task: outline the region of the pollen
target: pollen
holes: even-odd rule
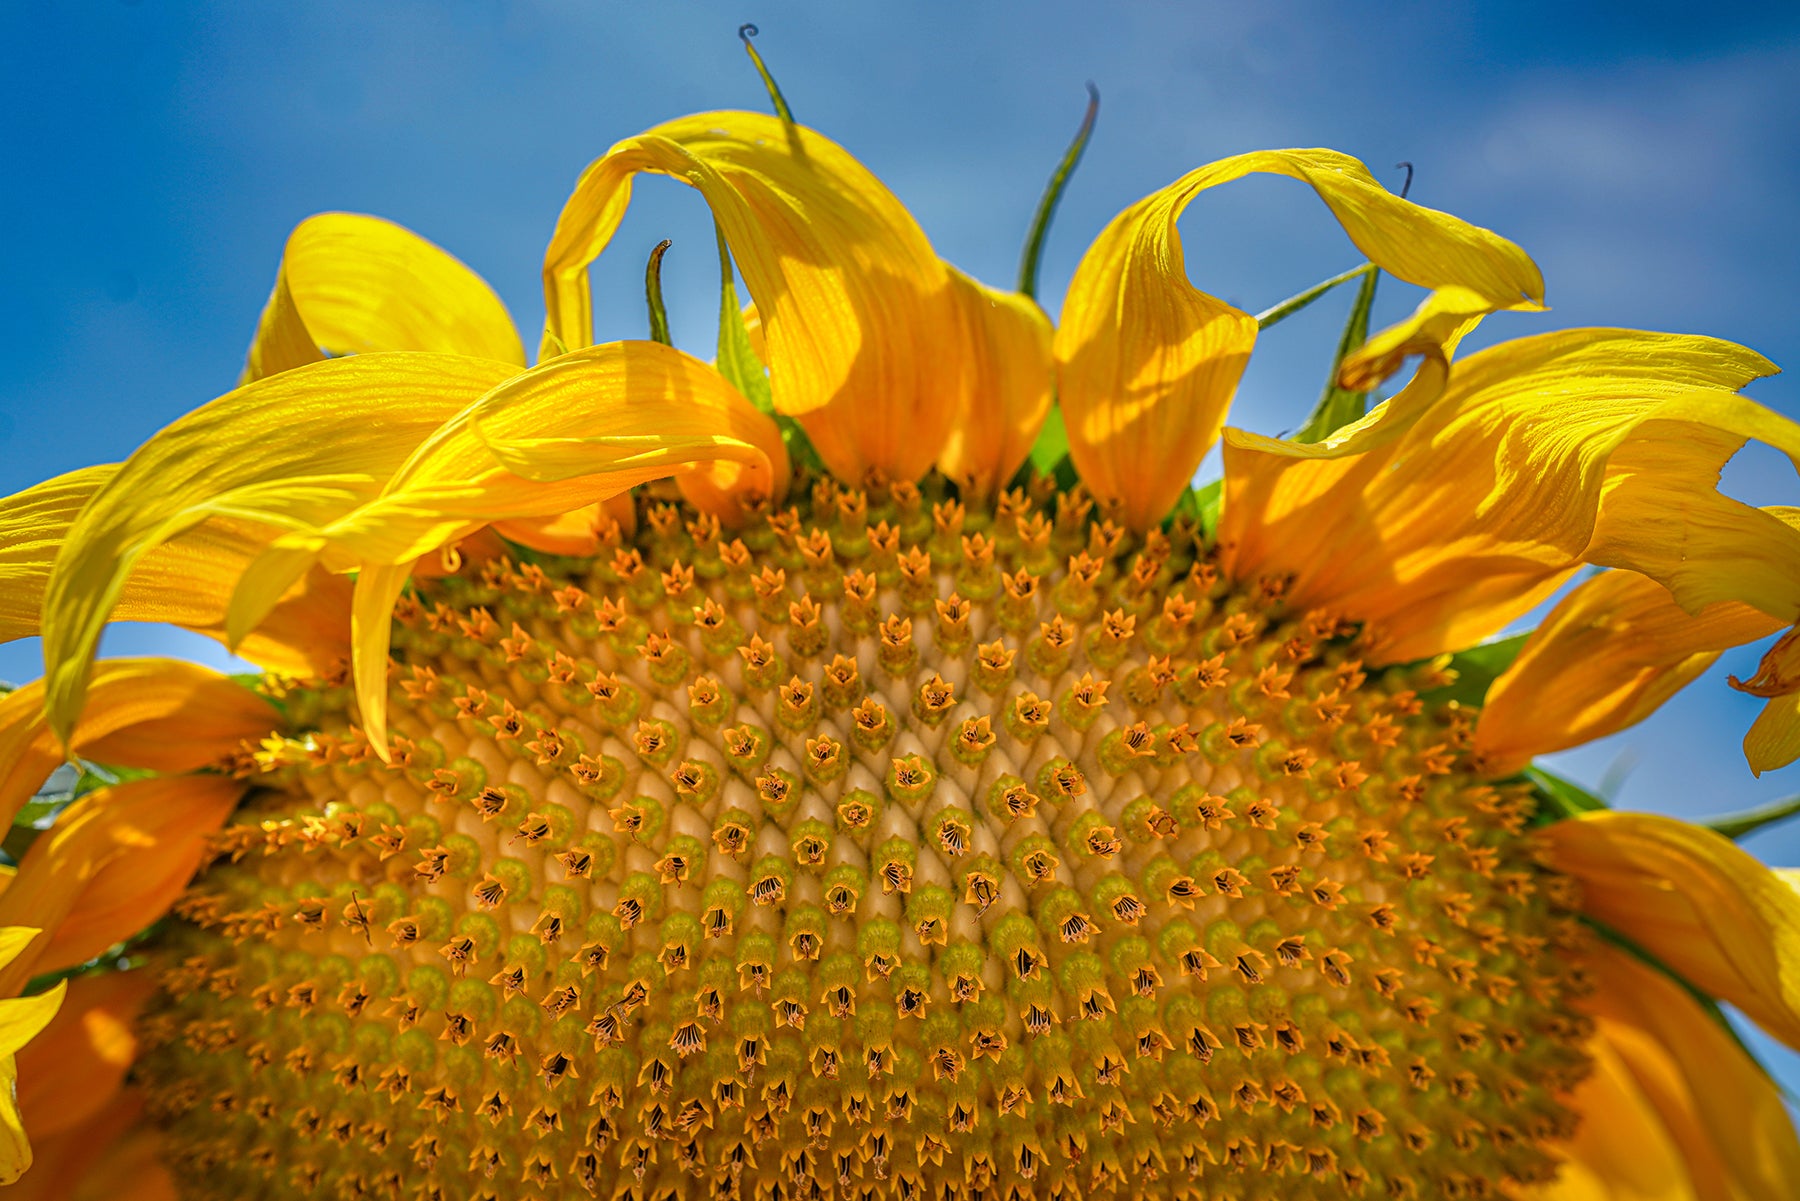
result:
[[[1134,540],[1080,493],[1008,492],[992,510],[906,485],[850,489],[823,481],[804,502],[732,533],[669,502],[644,499],[638,530],[591,560],[483,561],[426,581],[395,612],[388,762],[361,735],[342,678],[283,685],[296,741],[246,763],[257,786],[149,954],[161,973],[140,1071],[185,1195],[200,1197],[559,1198],[1475,1197],[1549,1179],[1575,1118],[1557,1099],[1586,1072],[1570,952],[1583,937],[1568,887],[1533,856],[1529,794],[1475,774],[1469,709],[1434,699],[1449,678],[1434,665],[1369,669],[1354,627],[1327,613],[1290,610],[1283,579],[1228,580],[1190,522]]]

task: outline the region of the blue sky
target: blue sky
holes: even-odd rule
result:
[[[1245,149],[1324,144],[1356,155],[1398,185],[1397,160],[1418,165],[1413,198],[1496,229],[1531,251],[1546,275],[1551,314],[1491,319],[1484,340],[1579,324],[1633,326],[1730,336],[1789,366],[1800,363],[1794,296],[1800,273],[1800,8],[1725,4],[1335,4],[1075,3],[516,2],[171,4],[158,0],[16,0],[0,9],[0,228],[7,230],[0,300],[0,489],[8,492],[81,464],[119,459],[161,425],[232,386],[289,228],[311,212],[337,207],[386,215],[441,243],[493,282],[532,344],[542,316],[537,267],[558,208],[582,166],[614,141],[682,112],[767,104],[733,31],[751,20],[798,116],[856,152],[913,209],[942,254],[990,283],[1010,283],[1035,197],[1079,115],[1087,79],[1105,95],[1097,137],[1063,207],[1046,256],[1042,297],[1051,313],[1085,244],[1118,209],[1198,163]],[[1725,670],[1748,675],[1756,654],[1740,651],[1646,724],[1556,762],[1623,805],[1695,816],[1800,791],[1800,768],[1752,780],[1737,748],[1756,704],[1724,687]],[[1182,226],[1194,282],[1254,311],[1359,260],[1312,194],[1288,180],[1253,179],[1201,197]],[[684,187],[652,179],[595,275],[602,336],[642,336],[641,264],[656,240],[675,239],[664,270],[676,341],[702,352],[712,344],[716,270],[705,210]],[[1240,393],[1234,422],[1271,433],[1299,424],[1318,393],[1347,295],[1291,320],[1263,339]],[[1758,503],[1797,503],[1793,470],[1774,454],[1749,452],[1727,472],[1728,489]],[[209,645],[161,630],[123,628],[109,638],[108,651],[211,654]],[[1773,831],[1747,843],[1770,861],[1800,862],[1800,831]],[[1800,389],[1784,376],[1750,390],[1777,410],[1800,416]],[[0,647],[0,678],[36,675],[35,645]],[[1414,295],[1389,281],[1377,319],[1404,313]],[[1800,1065],[1785,1056],[1779,1070],[1800,1087]]]

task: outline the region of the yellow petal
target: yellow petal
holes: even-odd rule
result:
[[[110,620],[168,622],[224,641],[225,602],[239,573],[271,535],[265,527],[228,518],[214,518],[145,553],[137,562],[123,588]],[[38,634],[43,597],[55,559],[82,507],[118,469],[112,464],[74,471],[0,501],[0,642]],[[232,640],[236,652],[268,668],[299,674],[324,670],[347,649],[348,589],[334,584],[328,573],[318,572],[279,597],[259,629]]]
[[[136,1016],[157,985],[151,973],[142,970],[93,972],[70,980],[65,1002],[51,1023],[18,1054],[19,1108],[32,1138],[39,1141],[87,1123],[115,1099],[137,1054],[139,1042],[134,1026]]]
[[[1800,758],[1800,691],[1772,698],[1767,702],[1747,733],[1743,744],[1747,762],[1755,775],[1786,766]]]
[[[1228,568],[1241,576],[1291,576],[1290,604],[1323,607],[1373,625],[1369,633],[1383,660],[1415,659],[1476,642],[1547,597],[1579,563],[1593,530],[1610,455],[1641,421],[1661,413],[1737,412],[1735,389],[1773,368],[1746,349],[1711,339],[1613,330],[1570,330],[1502,344],[1459,361],[1442,398],[1425,410],[1399,438],[1364,453],[1335,459],[1307,459],[1227,444],[1220,538]]]
[[[280,528],[318,525],[377,495],[390,476],[437,427],[515,371],[505,364],[446,355],[415,353],[353,356],[302,367],[246,385],[177,421],[142,446],[94,496],[75,522],[49,579],[42,616],[52,729],[65,736],[80,711],[91,659],[101,633],[138,561],[147,551],[216,516]]]
[[[621,493],[635,484],[726,461],[737,466],[731,474],[714,470],[694,484],[690,496],[732,522],[781,498],[787,485],[787,463],[777,428],[711,368],[678,350],[648,341],[597,345],[562,355],[497,387],[435,434],[394,476],[380,497],[316,529],[284,536],[273,549],[329,550],[361,565],[352,616],[357,686],[365,730],[378,752],[384,751],[387,614],[412,561],[493,521],[566,513]]]
[[[763,114],[724,112],[685,117],[619,143],[587,168],[560,216],[545,262],[547,322],[544,357],[595,341],[587,267],[608,245],[629,203],[632,176],[645,171],[670,176],[698,189],[711,208],[758,310],[773,399],[778,412],[800,416],[815,447],[838,478],[860,483],[871,469],[897,479],[915,480],[933,464],[957,417],[965,358],[960,318],[945,269],[917,224],[884,185],[840,147],[811,130]]]
[[[15,1055],[37,1036],[53,1019],[65,996],[68,983],[60,982],[52,988],[35,996],[0,1001],[0,1185],[10,1185],[32,1165],[32,1151],[17,1104]],[[17,991],[18,982],[8,986],[1,995],[8,996]]]
[[[70,753],[103,764],[168,772],[192,771],[213,764],[247,740],[256,742],[283,724],[278,710],[240,683],[199,665],[177,660],[147,658],[107,660],[96,663],[88,706],[70,744]],[[46,720],[43,682],[37,680],[0,698],[0,822],[8,823],[64,758]]]
[[[524,518],[494,523],[494,531],[503,537],[548,554],[575,556],[588,556],[597,553],[604,544],[604,534],[615,523],[606,510],[605,501],[551,517]]]
[[[44,992],[31,996],[0,1000],[0,1058],[12,1059],[52,1021],[63,1002],[67,989],[67,981],[62,981]]]
[[[1585,558],[1600,565],[1628,567],[1661,581],[1690,612],[1722,599],[1741,600],[1789,623],[1800,618],[1800,536],[1795,509],[1759,509],[1722,495],[1716,490],[1721,468],[1747,441],[1738,421],[1711,425],[1694,421],[1650,420],[1639,426],[1612,457],[1594,531]],[[1778,426],[1768,432],[1779,436],[1789,433]]]
[[[1593,1072],[1567,1100],[1581,1118],[1571,1144],[1558,1150],[1565,1158],[1555,1182],[1520,1192],[1519,1197],[1533,1201],[1702,1201],[1690,1178],[1682,1150],[1624,1061],[1605,1040],[1596,1038],[1587,1046],[1594,1063]]]
[[[1800,893],[1734,843],[1711,831],[1658,815],[1606,810],[1554,823],[1543,830],[1553,866],[1582,884],[1582,911],[1639,945],[1701,991],[1732,1004],[1785,1044],[1800,1047]]]
[[[153,1154],[159,1133],[143,1116],[143,1096],[129,1087],[117,1093],[98,1113],[81,1125],[35,1141],[36,1165],[7,1192],[8,1201],[178,1201],[168,1174]]]
[[[1458,286],[1486,299],[1485,311],[1542,300],[1542,278],[1524,252],[1495,234],[1391,195],[1353,158],[1327,150],[1283,150],[1239,155],[1201,167],[1125,210],[1102,232],[1084,256],[1068,289],[1054,343],[1059,393],[1075,466],[1091,491],[1121,505],[1132,527],[1143,529],[1165,516],[1218,435],[1256,336],[1255,319],[1189,284],[1176,222],[1193,197],[1210,187],[1259,172],[1287,175],[1311,185],[1368,258],[1401,279],[1432,288]]]
[[[1787,1201],[1800,1179],[1800,1142],[1779,1090],[1729,1033],[1678,984],[1620,949],[1600,945],[1588,957],[1597,991],[1581,1004],[1596,1017],[1598,1038],[1608,1045],[1659,1116],[1702,1195],[1741,1198],[1745,1201]]]
[[[1297,458],[1336,458],[1371,450],[1403,435],[1446,390],[1450,374],[1450,361],[1459,343],[1494,306],[1488,298],[1468,288],[1449,286],[1433,291],[1404,322],[1372,335],[1363,346],[1347,356],[1339,368],[1338,386],[1355,391],[1368,391],[1400,369],[1406,357],[1422,356],[1421,366],[1411,381],[1395,396],[1374,406],[1365,416],[1317,442],[1301,443],[1231,428],[1223,432],[1228,445]]]
[[[1641,721],[1713,663],[1722,650],[1764,637],[1779,624],[1751,607],[1726,600],[1692,616],[1682,609],[1660,583],[1633,572],[1608,571],[1577,586],[1536,629],[1514,662],[1493,682],[1477,722],[1475,746],[1485,772],[1498,778],[1522,768],[1533,756],[1589,742]]]
[[[0,970],[0,994],[14,992],[34,975],[80,964],[158,919],[181,893],[204,858],[206,838],[229,816],[248,785],[219,776],[151,777],[95,791],[72,803],[26,853],[15,880],[0,897],[0,923],[38,926],[46,932],[23,954]]]
[[[379,496],[329,522],[285,536],[275,545],[325,544],[358,563],[405,564],[492,521],[567,513],[622,492],[632,485],[724,459],[746,467],[733,495],[744,505],[769,504],[785,494],[786,461],[776,429],[709,366],[682,352],[650,341],[596,345],[558,357],[495,388],[439,430],[394,474]]]
[[[502,302],[478,275],[436,245],[391,222],[357,213],[322,213],[302,221],[288,239],[275,286],[250,350],[243,383],[331,357],[395,350],[437,351],[491,359],[522,367],[525,361],[520,338]]]
[[[1024,463],[1049,412],[1052,399],[1051,324],[1033,299],[1017,293],[994,290],[951,268],[952,290],[964,319],[970,354],[964,385],[966,398],[963,418],[957,422],[939,458],[937,467],[963,490],[964,497],[991,498]]]
[[[410,575],[407,566],[371,565],[359,572],[354,591],[352,617],[353,655],[353,683],[366,736],[383,760],[387,758],[386,717],[388,682],[388,658],[391,636],[391,615],[393,607]]]
[[[52,564],[70,525],[94,492],[117,469],[111,464],[80,469],[51,479],[0,501],[0,642],[37,635],[44,587]]]

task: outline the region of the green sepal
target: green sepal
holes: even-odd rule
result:
[[[1539,767],[1527,767],[1522,774],[1533,786],[1534,794],[1540,803],[1532,825],[1542,825],[1609,808],[1604,800],[1566,779]]]
[[[1367,410],[1367,394],[1338,386],[1338,375],[1344,360],[1366,342],[1379,271],[1370,268],[1363,277],[1341,337],[1321,399],[1303,426],[1291,439],[1298,443],[1317,443],[1340,428],[1362,418]]]
[[[1793,796],[1741,811],[1701,820],[1697,823],[1727,838],[1739,840],[1767,825],[1781,821],[1800,813],[1800,796]]]
[[[1070,457],[1066,426],[1059,404],[1053,404],[1042,426],[1028,457],[1028,465],[1040,475],[1054,476],[1060,489],[1066,491],[1074,487],[1078,477]]]
[[[722,376],[760,411],[773,417],[779,428],[791,464],[823,471],[823,463],[801,426],[794,418],[776,412],[765,366],[755,354],[736,292],[731,253],[720,228],[715,224],[721,275],[721,303],[715,366]]]
[[[1440,704],[1454,701],[1466,706],[1481,706],[1494,681],[1511,666],[1531,635],[1527,632],[1476,645],[1454,654],[1448,665],[1458,676],[1453,683],[1425,693],[1423,697],[1427,702]]]

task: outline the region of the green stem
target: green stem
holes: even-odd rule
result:
[[[645,284],[647,304],[649,312],[649,336],[653,341],[666,345],[672,345],[672,341],[661,287],[660,272],[663,257],[672,244],[671,239],[664,239],[651,252],[646,269]]]
[[[740,26],[738,33],[766,89],[778,116],[787,124],[795,124],[795,118],[782,92],[752,41],[760,32],[757,26],[750,22]]]
[[[1337,286],[1376,270],[1374,263],[1366,263],[1324,281],[1258,314],[1256,318],[1259,330],[1264,330],[1306,307]]]
[[[1041,197],[1022,253],[1017,291],[1035,300],[1041,258],[1054,212],[1091,137],[1097,117],[1100,98],[1097,87],[1091,81],[1087,85],[1089,101],[1081,124]]]
[[[1740,839],[1766,825],[1800,814],[1800,795],[1775,801],[1750,809],[1705,820],[1699,823],[1719,834],[1734,840]]]

